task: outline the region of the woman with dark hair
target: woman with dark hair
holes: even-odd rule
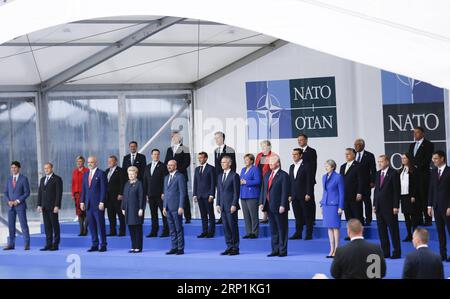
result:
[[[418,208],[416,204],[417,184],[421,183],[417,181],[417,177],[414,171],[414,167],[412,163],[412,156],[408,153],[403,153],[401,157],[402,161],[402,167],[399,172],[400,173],[401,193],[401,209],[405,219],[405,223],[407,231],[407,237],[402,241],[407,242],[412,242],[412,235],[415,229],[418,225]]]

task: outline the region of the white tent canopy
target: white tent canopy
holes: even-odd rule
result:
[[[34,56],[28,53],[0,59],[0,85],[22,85],[35,84],[48,79],[74,64],[94,54],[142,26],[138,21],[157,19],[161,16],[174,16],[187,18],[141,42],[145,45],[133,47],[70,79],[69,83],[87,84],[120,83],[192,83],[255,51],[279,39],[291,42],[333,55],[422,80],[441,87],[450,88],[450,1],[421,1],[313,0],[236,0],[218,1],[194,0],[190,1],[174,0],[157,1],[139,0],[130,0],[126,2],[94,0],[15,0],[0,7],[0,26],[8,29],[0,31],[0,43],[8,42],[15,43],[0,48],[1,58],[29,49],[28,38],[33,49],[45,47],[46,43],[54,44],[113,30],[110,34],[94,36],[74,43],[93,43],[89,45],[52,46],[35,52]],[[239,46],[218,46],[202,50],[198,58],[196,51],[198,43],[206,45],[234,42]],[[74,22],[107,17],[120,23],[106,22],[102,23]],[[200,24],[200,40],[198,26],[194,23],[199,19],[217,23]],[[121,69],[140,63],[144,65],[125,70]],[[178,46],[167,46],[176,42]]]

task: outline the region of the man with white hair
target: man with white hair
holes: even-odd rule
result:
[[[83,178],[81,200],[80,208],[87,211],[88,224],[92,239],[92,245],[88,252],[98,251],[103,252],[107,251],[105,220],[105,206],[107,187],[107,178],[105,173],[97,167],[97,158],[91,155],[88,159],[88,164],[89,172],[84,173]],[[100,236],[100,244],[99,241],[99,234]]]

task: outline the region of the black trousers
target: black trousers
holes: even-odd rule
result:
[[[446,229],[447,227],[447,232],[450,237],[450,216],[446,216],[446,207],[442,208],[444,209],[434,209],[434,213],[436,226],[438,234],[440,253],[442,257],[447,257],[447,253],[446,242],[447,241],[446,234]]]
[[[271,232],[271,243],[272,253],[287,254],[288,230],[288,211],[286,210],[283,214],[275,213],[268,208],[270,232]]]
[[[417,227],[419,224],[419,216],[421,211],[418,210],[416,203],[412,203],[411,201],[411,197],[408,193],[407,195],[401,195],[401,205],[402,213],[404,214],[405,224],[407,232],[407,237],[412,237],[414,231]]]
[[[363,196],[364,210],[365,218],[365,222],[361,222],[364,226],[364,223],[368,224],[368,223],[372,222],[372,215],[373,211],[372,208],[371,189],[369,189],[369,191],[365,194]]]
[[[143,246],[143,233],[142,224],[137,224],[139,225],[128,225],[130,236],[132,247],[132,249],[137,249],[142,250]]]
[[[88,231],[88,223],[86,213],[83,213],[78,216],[78,220],[80,229],[80,235],[87,235]]]
[[[344,200],[344,209],[345,217],[347,221],[351,219],[357,219],[362,223],[360,224],[364,224],[363,209],[363,200],[357,201],[356,198],[356,194],[354,198],[347,198],[347,196]]]
[[[427,173],[418,172],[418,182],[421,182],[417,185],[418,189],[416,197],[416,201],[418,213],[418,219],[419,223],[422,223],[423,221],[431,223],[433,218],[428,215],[428,202],[429,180],[429,175],[428,171]]]
[[[46,246],[50,247],[53,246],[58,246],[60,242],[60,227],[58,213],[53,213],[53,209],[51,209],[43,208],[42,212],[45,231],[46,237]]]
[[[312,237],[313,231],[313,227],[315,216],[315,201],[313,196],[309,201],[305,201],[305,199],[295,198],[292,201],[292,207],[294,215],[296,222],[296,230],[295,234],[297,234],[301,236],[303,231],[303,227],[306,226],[306,237]]]
[[[186,180],[185,193],[186,194],[184,202],[184,215],[185,219],[190,221],[191,219],[191,209],[190,200],[189,198],[187,185],[188,183],[187,178],[186,176]]]
[[[393,250],[392,255],[401,255],[401,250],[399,229],[398,216],[391,213],[385,213],[378,211],[376,212],[377,219],[377,223],[379,235],[380,240],[382,249],[385,257],[391,256],[390,251],[390,246],[389,235],[390,233],[392,244]]]
[[[155,196],[157,197],[149,197],[149,206],[151,214],[151,233],[155,234],[158,232],[159,228],[159,221],[158,210],[162,211],[161,212],[163,224],[163,231],[164,235],[169,233],[169,228],[168,224],[167,219],[168,218],[163,215],[163,201],[159,195],[159,197]]]
[[[125,234],[125,229],[126,225],[125,222],[125,218],[121,210],[121,201],[120,201],[116,199],[108,199],[107,209],[107,213],[109,222],[110,234],[114,235],[117,234],[116,227],[117,229],[117,216],[119,219],[119,234]]]
[[[202,223],[202,233],[206,233],[214,235],[215,233],[215,219],[214,206],[214,202],[209,202],[207,198],[198,197],[197,199],[200,211]]]

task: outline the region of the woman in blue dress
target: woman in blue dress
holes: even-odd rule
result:
[[[328,228],[328,233],[330,245],[330,252],[327,258],[333,258],[336,250],[339,246],[341,217],[344,206],[344,181],[342,176],[335,171],[336,165],[335,161],[331,160],[327,160],[325,164],[326,174],[322,177],[323,189],[323,196],[320,204],[322,208],[323,221],[323,225]]]

